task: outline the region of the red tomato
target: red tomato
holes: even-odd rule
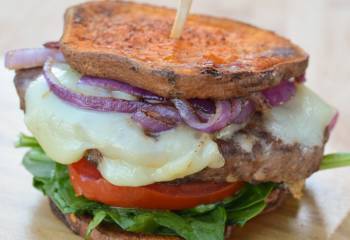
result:
[[[84,159],[69,166],[70,179],[77,195],[86,197],[87,199],[94,200],[112,206],[130,208],[159,209],[178,210],[190,208],[203,204],[213,203],[222,200],[227,197],[232,195],[242,188],[244,182],[226,183],[204,182],[183,183],[179,184],[165,183],[158,183],[146,186],[138,187],[133,187],[115,186],[105,180],[93,164]]]

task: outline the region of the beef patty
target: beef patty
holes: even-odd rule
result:
[[[282,140],[276,138],[266,131],[263,126],[262,113],[258,112],[244,128],[234,134],[231,138],[223,140],[216,139],[219,148],[225,160],[225,166],[217,169],[207,168],[197,173],[174,182],[191,181],[212,181],[221,182],[241,180],[254,183],[259,182],[267,182],[290,183],[296,182],[305,179],[318,169],[323,156],[324,145],[312,147],[306,147],[297,143],[293,144],[285,144]],[[19,96],[22,110],[25,110],[25,92],[30,82],[36,79],[41,72],[40,68],[17,71],[14,82]],[[98,150],[92,149],[86,152],[87,158],[92,161],[98,163],[103,156]],[[324,143],[327,139],[327,136],[325,136]]]

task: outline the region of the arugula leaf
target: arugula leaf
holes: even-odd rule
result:
[[[238,193],[234,196],[224,199],[222,202],[213,204],[200,205],[194,208],[182,211],[182,215],[190,216],[194,216],[206,213],[218,207],[223,205],[227,209],[235,210],[236,211],[241,210],[245,210],[252,207],[257,211],[257,216],[263,209],[260,212],[255,205],[262,202],[265,202],[266,197],[271,193],[273,189],[279,185],[272,183],[266,183],[264,184],[260,184],[259,187],[255,185],[246,184],[245,188],[244,188]],[[251,217],[247,216],[248,219],[251,219]]]
[[[100,210],[95,213],[93,218],[90,222],[87,229],[85,236],[86,240],[87,239],[95,228],[105,219],[107,215],[105,211],[101,210]]]
[[[39,144],[35,138],[33,137],[28,136],[22,133],[21,133],[16,143],[15,142],[15,147],[19,148],[20,147],[24,147],[37,148],[41,148]]]
[[[140,226],[140,223],[136,222],[135,221],[129,212],[125,209],[113,208],[113,209],[107,212],[107,214],[112,221],[118,225],[123,229],[130,231],[129,229],[133,229],[133,225],[137,224],[138,226],[139,224],[139,228],[143,228],[146,232],[146,225],[143,227]]]
[[[224,207],[220,206],[215,209],[207,214],[204,215],[199,217],[193,218],[190,219],[190,223],[193,229],[194,234],[197,238],[196,239],[210,240],[213,239],[224,239],[224,236],[227,216],[226,210]],[[196,220],[199,219],[200,221]]]
[[[36,149],[29,152],[24,156],[23,160],[23,164],[28,171],[33,175],[39,178],[46,178],[48,179],[53,177],[55,173],[55,163],[46,156],[41,150]]]
[[[226,202],[228,223],[242,226],[246,224],[250,220],[256,216],[263,212],[267,205],[265,199],[269,196],[273,189],[277,187],[277,184],[271,183],[267,183],[265,184],[261,184],[258,188],[252,185],[248,185],[241,191],[239,195],[230,201]]]
[[[350,168],[350,153],[334,153],[336,154],[331,154],[324,156],[323,160],[320,167],[321,170],[337,168],[341,167],[345,167],[349,166]]]
[[[206,213],[213,210],[221,204],[223,203],[214,203],[212,204],[205,204],[194,207],[195,208],[188,209],[181,211],[181,214],[185,216],[194,216]]]
[[[23,160],[23,164],[29,172],[33,173],[33,186],[51,198],[57,206],[64,214],[73,213],[77,215],[84,214],[90,215],[92,218],[85,236],[87,236],[102,222],[106,222],[114,224],[127,231],[134,232],[151,233],[163,235],[177,235],[182,237],[187,240],[223,240],[225,227],[226,223],[242,225],[263,211],[266,205],[265,201],[271,192],[277,185],[269,183],[265,184],[253,185],[248,184],[238,193],[218,203],[197,206],[196,208],[190,209],[183,211],[160,211],[139,209],[117,208],[112,207],[77,196],[70,182],[68,170],[66,166],[53,162],[50,158],[46,156],[40,146],[34,138],[22,135],[17,145],[19,147],[30,147],[31,149],[25,156]]]
[[[145,214],[136,215],[133,220],[134,220],[134,223],[130,226],[127,229],[127,230],[132,232],[151,233],[155,231],[159,226],[159,224],[155,221],[154,216],[152,213],[143,213]]]
[[[222,207],[217,207],[212,211],[207,214],[195,218],[193,217],[188,217],[180,216],[174,213],[166,211],[162,212],[158,211],[153,213],[155,217],[155,221],[160,225],[167,228],[171,229],[177,233],[177,234],[185,239],[211,240],[213,239],[222,240],[224,239],[224,234],[226,219],[226,210]]]
[[[277,185],[278,184],[271,183],[267,183],[265,184],[261,184],[259,188],[253,185],[248,185],[242,190],[240,195],[230,201],[226,202],[226,206],[231,209],[234,210],[240,210],[248,208],[255,205],[256,204],[262,202],[264,202],[266,198]]]
[[[228,210],[227,214],[228,216],[228,222],[232,224],[243,226],[244,225],[250,220],[260,214],[265,209],[267,205],[265,201],[260,201],[249,207],[241,209],[232,209]]]

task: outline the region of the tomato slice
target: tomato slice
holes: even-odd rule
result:
[[[75,191],[77,195],[86,197],[88,199],[100,202],[112,206],[130,208],[159,209],[178,210],[191,208],[201,204],[208,204],[223,200],[225,198],[232,195],[236,192],[241,189],[244,184],[243,182],[227,183],[203,182],[196,182],[176,184],[174,183],[158,183],[146,186],[138,187],[133,187],[115,186],[105,180],[93,164],[84,159],[69,166],[70,179]]]

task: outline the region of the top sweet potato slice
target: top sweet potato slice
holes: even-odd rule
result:
[[[95,1],[81,4],[68,9],[65,15],[65,26],[64,33],[61,39],[61,47],[66,59],[71,66],[83,74],[119,80],[148,90],[165,97],[198,98],[224,99],[232,97],[244,96],[256,91],[268,88],[287,78],[299,76],[305,72],[308,62],[308,55],[300,48],[289,41],[269,31],[264,30],[237,21],[201,15],[191,15],[188,19],[182,37],[178,40],[170,39],[169,35],[175,15],[175,10],[155,6],[119,1]]]

